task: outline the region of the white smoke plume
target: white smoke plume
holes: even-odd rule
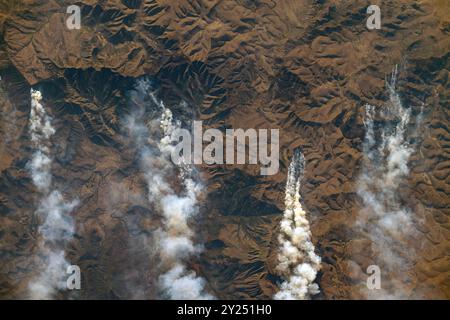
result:
[[[152,93],[150,84],[142,79],[138,84],[135,94],[139,96],[149,95],[151,99],[151,104],[158,108],[159,118],[151,120],[146,126],[142,121],[144,117],[143,111],[132,114],[127,121],[126,127],[140,150],[140,162],[148,187],[149,201],[163,217],[163,227],[156,233],[158,238],[161,275],[158,282],[162,293],[162,297],[172,299],[213,299],[211,295],[205,292],[205,280],[187,269],[186,262],[189,258],[201,252],[202,247],[194,243],[194,233],[189,224],[198,213],[198,196],[202,190],[202,185],[194,179],[192,168],[188,166],[177,166],[172,163],[170,156],[173,144],[178,142],[178,138],[175,134],[177,129],[180,128],[180,122],[174,121],[171,110],[165,107],[163,102],[158,101]],[[183,191],[175,191],[176,180],[181,180]]]
[[[319,292],[318,285],[314,283],[317,273],[320,269],[321,265],[321,259],[315,252],[314,246],[311,240],[311,234],[308,220],[306,214],[300,202],[300,181],[302,177],[304,169],[304,158],[301,152],[296,151],[292,160],[289,166],[286,186],[285,199],[285,209],[280,228],[280,233],[278,239],[280,246],[278,256],[278,265],[276,269],[280,275],[284,280],[274,298],[280,300],[292,300],[307,299]]]
[[[51,184],[51,172],[50,174],[51,161],[48,144],[50,138],[55,132],[55,131],[51,124],[51,119],[47,114],[41,102],[42,98],[41,92],[36,90],[31,89],[31,104],[29,128],[32,142],[35,149],[36,149],[28,166],[32,176],[33,182],[38,189],[43,192],[47,191]]]
[[[42,194],[42,198],[36,213],[43,221],[39,228],[41,239],[39,247],[39,255],[43,257],[45,265],[44,270],[28,284],[29,296],[32,299],[52,299],[58,290],[64,290],[66,287],[66,272],[67,268],[70,264],[66,261],[64,248],[59,248],[65,244],[72,238],[74,231],[74,224],[70,214],[77,205],[79,201],[65,202],[61,193],[57,190],[51,191],[52,178],[51,171],[52,158],[50,152],[50,137],[55,134],[55,130],[52,126],[51,119],[47,114],[44,107],[41,103],[42,97],[41,92],[31,89],[31,102],[30,121],[29,128],[32,142],[35,149],[31,160],[27,165],[32,177],[33,183]]]
[[[407,131],[411,116],[411,111],[403,106],[396,90],[397,68],[396,66],[391,78],[387,85],[389,96],[389,101],[385,108],[380,110],[371,105],[366,105],[364,123],[366,131],[363,147],[363,157],[362,167],[358,182],[358,194],[364,202],[364,208],[360,210],[357,226],[366,233],[368,237],[372,242],[372,251],[375,255],[374,261],[385,275],[394,275],[387,285],[383,281],[381,290],[370,290],[366,292],[368,298],[399,299],[406,298],[408,294],[406,289],[408,280],[407,270],[413,263],[415,252],[407,243],[416,233],[414,226],[414,213],[409,209],[403,206],[399,198],[400,185],[409,172],[408,161],[414,149],[408,140],[408,135]],[[377,110],[381,116],[390,116],[394,123],[393,125],[385,124],[377,127],[374,118],[377,114]]]
[[[186,270],[185,266],[179,264],[175,264],[171,269],[160,277],[161,284],[171,298],[177,300],[187,300],[210,299],[214,298],[210,295],[204,293],[205,280],[197,276],[194,272],[190,272]]]

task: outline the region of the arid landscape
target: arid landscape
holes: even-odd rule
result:
[[[200,279],[207,298],[230,299],[273,299],[284,280],[278,269],[280,227],[286,207],[285,191],[288,169],[297,149],[305,156],[299,191],[310,229],[311,243],[321,263],[314,280],[319,290],[310,299],[450,299],[450,2],[446,0],[345,1],[331,0],[0,0],[0,299],[29,299],[31,282],[47,267],[48,255],[42,249],[42,218],[36,213],[44,192],[30,174],[30,161],[36,153],[36,142],[31,139],[30,112],[40,101],[51,118],[54,131],[43,144],[51,160],[52,190],[57,190],[66,203],[77,200],[67,214],[73,222],[73,233],[67,241],[58,239],[47,249],[62,248],[66,260],[81,269],[81,290],[56,290],[51,299],[160,299],[181,297],[161,288],[161,273],[178,261]],[[166,239],[162,235],[183,232],[171,227],[162,203],[152,202],[152,195],[167,192],[153,189],[160,174],[176,196],[191,180],[179,178],[161,156],[164,152],[153,131],[154,112],[168,108],[186,129],[193,120],[201,120],[205,128],[279,129],[279,173],[261,176],[259,164],[196,164],[192,180],[200,186],[195,195],[196,213],[187,221],[186,236],[197,244],[188,258],[177,259],[154,248]],[[380,266],[382,289],[374,295],[366,286],[368,266]],[[369,30],[366,25],[368,5],[381,7],[381,29]],[[68,5],[81,7],[81,29],[67,28]],[[149,141],[150,155],[143,152],[140,144],[141,126],[146,128],[143,136]],[[407,220],[378,220],[379,210]],[[31,88],[42,93],[42,100],[30,98]],[[397,158],[379,153],[384,144]]]

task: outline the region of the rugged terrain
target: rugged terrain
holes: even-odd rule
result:
[[[367,239],[353,227],[362,204],[355,191],[362,156],[361,142],[364,137],[363,108],[366,103],[382,106],[388,98],[384,82],[396,64],[400,69],[398,87],[403,103],[417,116],[423,104],[424,130],[416,138],[416,149],[410,161],[411,173],[401,189],[400,199],[418,216],[416,226],[421,238],[411,244],[419,254],[411,271],[415,279],[410,285],[410,295],[437,299],[450,298],[450,111],[449,107],[450,3],[446,0],[349,1],[271,0],[128,0],[94,1],[0,0],[0,173],[0,298],[20,298],[25,294],[27,281],[40,266],[40,257],[36,255],[37,222],[34,214],[36,194],[25,166],[30,157],[28,126],[31,87],[42,90],[45,105],[55,121],[57,132],[53,140],[55,159],[53,170],[56,182],[66,195],[78,197],[81,204],[74,214],[77,233],[67,250],[68,259],[82,268],[83,288],[75,298],[155,298],[153,264],[148,235],[157,225],[146,200],[146,188],[130,145],[121,127],[121,119],[131,111],[127,94],[133,87],[136,78],[147,76],[157,83],[158,95],[181,119],[202,119],[207,126],[217,128],[280,128],[280,172],[273,176],[260,176],[258,166],[199,166],[207,190],[195,228],[206,249],[191,265],[207,281],[209,291],[219,298],[271,298],[277,289],[276,267],[278,226],[282,213],[287,166],[295,148],[301,147],[306,157],[306,167],[302,195],[311,223],[313,239],[323,264],[317,281],[321,289],[318,299],[361,298],[368,265],[375,264]],[[71,3],[81,6],[81,30],[69,30],[65,25],[66,9]],[[382,29],[368,31],[366,9],[371,4],[380,4],[382,16]],[[179,107],[180,100],[188,103],[188,108]]]

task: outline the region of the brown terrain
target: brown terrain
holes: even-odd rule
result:
[[[121,130],[121,120],[130,110],[127,97],[137,78],[146,75],[158,82],[158,96],[180,117],[202,119],[205,126],[217,128],[280,128],[280,172],[272,176],[260,176],[258,166],[199,166],[207,189],[195,227],[199,242],[205,243],[205,251],[189,265],[206,279],[208,291],[222,299],[270,299],[276,291],[277,235],[282,212],[287,168],[294,148],[301,147],[307,159],[302,194],[305,208],[309,214],[314,245],[323,262],[317,281],[322,292],[315,299],[363,298],[360,288],[368,265],[374,264],[366,238],[353,227],[363,203],[356,193],[356,182],[362,156],[361,142],[364,137],[363,108],[366,103],[382,106],[388,98],[384,81],[397,63],[400,69],[398,88],[403,102],[417,116],[423,103],[424,128],[410,161],[411,173],[401,187],[401,200],[417,215],[420,240],[411,244],[418,253],[413,268],[414,280],[410,285],[410,295],[436,299],[450,299],[450,87],[450,2],[446,0],[345,1],[331,0],[87,0],[73,1],[51,0],[0,0],[0,298],[19,298],[25,296],[27,282],[40,265],[41,259],[36,253],[37,223],[34,213],[38,196],[25,166],[31,155],[28,128],[31,86],[42,91],[46,108],[53,118],[57,132],[53,139],[54,162],[52,170],[55,182],[66,196],[79,198],[81,204],[74,213],[77,233],[66,250],[68,260],[81,267],[83,288],[74,298],[95,299],[157,298],[153,289],[154,274],[149,235],[158,225],[146,200],[146,188],[131,147]],[[71,3],[81,6],[81,30],[69,30],[65,25],[66,9]],[[366,9],[371,4],[380,4],[382,16],[381,30],[368,30]],[[186,101],[193,111],[176,108],[181,100]]]

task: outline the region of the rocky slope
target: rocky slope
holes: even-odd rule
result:
[[[75,213],[77,233],[67,250],[68,259],[82,268],[83,289],[74,296],[80,298],[155,298],[154,284],[155,276],[149,234],[160,225],[146,202],[146,188],[135,159],[135,153],[121,127],[121,119],[132,110],[127,97],[137,78],[146,75],[157,83],[159,97],[182,119],[202,119],[206,126],[214,128],[280,128],[280,172],[273,176],[260,176],[258,166],[200,166],[207,189],[200,219],[196,223],[199,240],[205,243],[205,250],[191,266],[208,281],[208,289],[219,298],[271,298],[277,289],[275,272],[278,226],[281,217],[287,168],[294,148],[301,147],[307,159],[302,195],[309,214],[316,251],[323,259],[322,269],[317,281],[322,291],[316,298],[338,299],[363,297],[360,286],[365,284],[367,266],[375,263],[367,238],[353,227],[363,204],[356,194],[356,183],[362,158],[363,108],[366,103],[382,107],[388,98],[384,81],[397,63],[400,67],[398,87],[404,104],[411,107],[413,115],[419,114],[423,104],[424,129],[416,139],[416,149],[410,161],[411,173],[401,188],[400,199],[418,216],[415,225],[421,237],[411,244],[418,253],[414,265],[408,272],[414,275],[409,291],[411,297],[450,298],[450,212],[449,107],[450,4],[446,0],[408,1],[373,1],[381,6],[382,30],[367,30],[366,25],[368,1],[257,0],[152,0],[68,1],[0,0],[0,101],[1,107],[0,130],[0,298],[18,298],[25,294],[27,281],[40,266],[40,257],[36,255],[37,222],[34,214],[36,194],[25,166],[30,156],[28,126],[30,85],[43,91],[45,105],[55,120],[57,132],[53,140],[55,159],[53,167],[55,182],[68,196],[77,195],[81,204]],[[65,26],[66,9],[71,3],[81,6],[81,30],[70,30]],[[189,108],[178,107],[181,100],[187,102]]]

